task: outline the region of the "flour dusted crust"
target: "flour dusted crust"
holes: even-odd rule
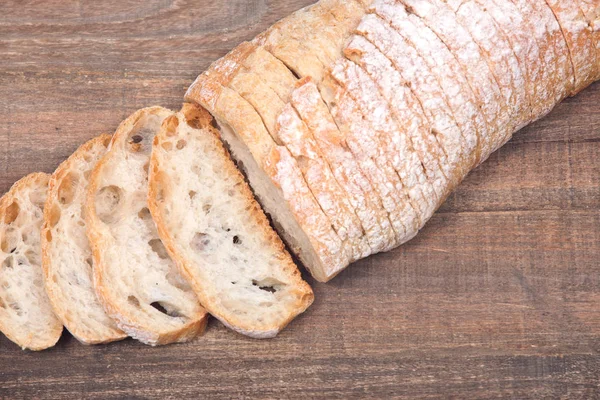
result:
[[[595,50],[594,80],[600,80],[600,5],[597,0],[577,0],[583,13],[591,33],[592,40]]]
[[[85,212],[87,232],[94,259],[94,286],[99,299],[108,315],[115,319],[119,328],[132,337],[150,345],[158,345],[191,340],[204,331],[208,317],[191,288],[179,273],[177,267],[167,254],[159,238],[147,204],[147,181],[152,139],[158,131],[163,120],[174,113],[161,107],[150,107],[138,111],[122,122],[113,137],[109,149],[95,167],[90,177]]]
[[[546,2],[553,12],[560,26],[568,46],[569,52],[575,75],[574,87],[569,94],[574,95],[594,81],[595,51],[591,29],[580,6],[577,1],[551,0],[546,0]]]
[[[16,182],[9,191],[0,200],[0,331],[9,339],[24,349],[37,351],[46,349],[55,345],[62,333],[62,324],[55,314],[44,288],[41,260],[40,230],[43,220],[43,206],[46,199],[47,187],[50,176],[43,173],[33,173]]]
[[[301,278],[298,270],[254,198],[248,186],[220,142],[218,132],[210,126],[211,118],[206,111],[196,106],[185,104],[181,112],[168,118],[154,140],[149,179],[149,206],[165,246],[191,284],[202,303],[211,313],[229,327],[243,334],[258,338],[273,337],[297,315],[303,312],[313,301],[312,290]]]
[[[416,16],[408,13],[403,5],[392,0],[382,0],[374,3],[372,11],[387,22],[413,46],[423,59],[437,79],[450,109],[463,137],[462,154],[445,154],[446,158],[451,158],[458,162],[462,160],[471,167],[478,164],[481,156],[480,137],[487,135],[488,127],[484,117],[476,102],[473,92],[457,60],[439,38]],[[394,73],[390,71],[383,74],[389,79],[402,79],[399,72]],[[457,169],[451,172],[447,171],[446,176],[454,174],[460,176],[462,172]],[[443,161],[442,165],[449,169],[452,164]],[[378,64],[386,65],[383,61]],[[390,69],[385,66],[386,72]],[[429,124],[425,119],[424,124]],[[385,57],[382,52],[382,56],[377,58]],[[430,131],[431,126],[427,126]],[[383,77],[379,79],[387,79]]]
[[[433,137],[430,141],[436,141],[440,149],[436,155],[442,165],[447,178],[452,182],[452,186],[456,185],[467,172],[470,164],[475,161],[469,162],[468,154],[475,154],[474,150],[468,148],[461,131],[446,101],[438,80],[431,72],[415,49],[397,32],[382,19],[373,14],[365,17],[357,29],[358,33],[364,37],[367,43],[357,38],[353,43],[362,43],[362,47],[370,49],[372,54],[376,57],[377,51],[386,54],[393,66],[400,74],[402,80],[409,83],[412,92],[419,102],[425,113],[428,129]],[[443,191],[437,190],[438,198],[443,198]],[[371,50],[373,46],[378,50]]]
[[[554,99],[555,104],[559,103],[573,91],[575,86],[575,73],[573,63],[571,59],[566,39],[555,15],[545,0],[530,0],[529,4],[533,7],[534,11],[538,13],[539,17],[539,22],[546,27],[547,42],[554,55],[553,59],[554,63],[553,75],[554,79],[552,83],[555,84]]]
[[[469,33],[457,22],[455,13],[446,7],[440,7],[439,0],[401,0],[409,12],[416,15],[444,42],[457,58],[463,69],[481,107],[489,122],[489,126],[496,128],[488,131],[488,135],[481,138],[482,154],[482,159],[486,159],[497,147],[502,140],[506,136],[512,122],[508,110],[497,83],[481,51]]]
[[[379,93],[377,88],[371,78],[357,65],[351,61],[341,61],[332,69],[332,75],[347,91],[354,99],[365,121],[373,130],[381,148],[386,154],[386,161],[390,163],[399,178],[402,186],[401,197],[395,198],[401,211],[397,214],[405,228],[404,236],[398,238],[401,242],[414,236],[414,229],[420,229],[430,209],[436,206],[431,202],[444,195],[446,180],[441,174],[437,175],[440,171],[435,156],[423,167],[405,130],[399,128],[392,116],[389,105]],[[433,168],[431,172],[434,179],[429,180],[424,171],[427,167]]]
[[[499,87],[503,97],[507,105],[507,109],[511,116],[512,123],[504,138],[500,138],[502,146],[512,137],[512,133],[523,126],[523,121],[528,120],[529,111],[521,106],[528,103],[525,88],[525,80],[518,62],[507,39],[499,29],[491,16],[474,0],[445,0],[446,4],[455,12],[458,21],[471,35],[481,50]]]
[[[290,152],[298,161],[298,165],[313,194],[330,220],[338,235],[350,246],[353,256],[353,260],[358,260],[372,253],[366,239],[360,222],[356,215],[352,206],[349,201],[347,192],[339,185],[316,143],[307,127],[291,104],[288,103],[279,115],[277,122],[277,136],[283,141]]]
[[[352,97],[343,85],[338,82],[333,76],[327,76],[321,85],[321,92],[323,96],[323,100],[327,103],[345,141],[367,177],[380,196],[385,210],[386,210],[395,233],[395,240],[390,244],[393,248],[401,237],[408,233],[407,229],[402,222],[399,212],[405,208],[411,206],[400,177],[390,161],[392,155],[381,145],[382,133],[377,131],[372,127],[370,122],[365,120],[365,116],[356,100]]]
[[[521,45],[532,40],[539,51],[538,66],[527,65],[534,70],[531,77],[535,83],[536,92],[534,97],[532,114],[534,119],[541,118],[551,111],[555,104],[563,98],[569,85],[567,82],[556,82],[559,78],[558,63],[556,52],[553,48],[553,38],[560,34],[560,30],[556,31],[554,36],[550,30],[551,26],[552,14],[548,7],[540,8],[537,2],[542,0],[511,0],[505,8],[512,12],[518,13],[521,27],[530,39],[522,39]],[[516,11],[510,10],[512,6]],[[495,2],[500,4],[499,0]]]
[[[81,342],[87,344],[99,344],[124,339],[126,335],[106,313],[97,298],[93,285],[93,269],[92,252],[86,236],[86,228],[83,211],[89,177],[98,160],[104,155],[111,139],[111,135],[105,134],[88,141],[77,150],[55,170],[49,182],[48,196],[44,209],[44,221],[41,232],[42,260],[45,288],[56,314],[71,334]]]
[[[337,181],[346,191],[348,198],[361,222],[370,248],[373,253],[381,251],[391,241],[395,240],[395,235],[391,227],[388,216],[383,207],[370,182],[365,176],[360,166],[349,149],[343,136],[334,121],[326,105],[323,101],[316,85],[310,78],[299,81],[291,97],[292,104],[310,130],[313,137],[317,144],[322,155],[328,162]]]

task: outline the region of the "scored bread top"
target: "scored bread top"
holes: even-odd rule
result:
[[[301,278],[298,270],[254,198],[248,185],[219,140],[218,131],[209,125],[212,119],[206,111],[198,106],[186,104],[180,113],[169,117],[154,140],[150,170],[149,193],[149,205],[160,235],[171,257],[175,260],[208,311],[229,327],[243,334],[259,338],[272,337],[297,315],[305,310],[313,301],[312,290]]]
[[[105,312],[97,297],[93,287],[93,268],[92,251],[86,236],[86,226],[82,212],[87,192],[88,180],[93,169],[104,154],[110,142],[111,135],[105,134],[91,140],[83,145],[58,167],[50,180],[47,200],[44,209],[44,222],[41,235],[44,278],[46,290],[57,315],[73,336],[83,343],[92,344],[105,343],[125,338],[126,334],[119,329],[116,324]]]
[[[62,324],[53,312],[52,307],[44,288],[41,260],[40,230],[43,218],[43,208],[46,197],[47,187],[50,176],[42,173],[33,173],[19,180],[0,200],[0,329],[9,339],[25,349],[41,350],[54,346],[62,334]]]
[[[152,141],[163,121],[174,113],[161,107],[151,107],[138,111],[121,123],[114,135],[109,149],[97,165],[90,178],[85,208],[87,231],[94,257],[94,281],[96,292],[108,315],[115,319],[119,327],[129,335],[147,344],[155,345],[190,340],[205,329],[207,315],[192,290],[168,255],[159,237],[147,205],[147,181]]]

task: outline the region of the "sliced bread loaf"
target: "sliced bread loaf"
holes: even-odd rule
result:
[[[94,258],[94,283],[96,292],[108,315],[115,319],[119,328],[134,338],[151,345],[157,345],[190,340],[203,331],[207,321],[207,313],[201,306],[191,287],[179,273],[176,265],[170,258],[159,237],[147,205],[148,183],[148,171],[153,138],[159,130],[164,119],[173,115],[171,111],[158,107],[151,107],[138,111],[121,123],[113,137],[109,149],[94,169],[90,178],[85,208],[87,231]]]
[[[192,286],[204,307],[227,326],[243,334],[258,338],[273,337],[297,315],[303,312],[313,301],[312,289],[302,280],[298,270],[254,198],[249,187],[219,140],[218,131],[211,126],[212,117],[199,106],[185,104],[181,112],[168,118],[154,141],[150,170],[148,203],[162,240],[168,251]]]
[[[111,135],[102,135],[89,141],[82,146],[57,168],[50,180],[47,200],[44,209],[44,222],[41,235],[43,268],[46,291],[57,315],[73,336],[83,343],[88,344],[105,343],[125,338],[126,334],[118,328],[116,324],[105,312],[97,297],[93,287],[93,269],[92,252],[86,236],[86,226],[82,212],[87,190],[89,176],[99,160],[105,153],[111,139]]]
[[[46,197],[49,175],[41,173],[34,173],[19,180],[0,200],[0,330],[11,340],[24,349],[41,350],[54,346],[62,334],[62,324],[53,312],[52,307],[44,288],[41,260],[40,230],[43,219],[43,208]]]

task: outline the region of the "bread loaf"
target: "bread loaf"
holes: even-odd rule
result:
[[[217,118],[234,157],[242,162],[256,195],[275,222],[284,239],[318,280],[328,281],[357,256],[356,243],[368,243],[371,253],[388,250],[412,238],[462,179],[489,155],[509,140],[515,131],[547,114],[558,102],[599,78],[599,6],[592,0],[569,2],[565,0],[401,0],[349,1],[323,0],[288,17],[218,61],[189,88],[185,99],[202,105]],[[282,187],[302,187],[307,198],[321,199],[318,187],[300,179],[307,153],[285,153],[285,157],[269,158],[269,149],[297,148],[298,143],[308,143],[318,158],[307,159],[330,168],[332,178],[347,200],[341,201],[348,213],[328,214],[322,202],[310,212],[316,224],[307,224],[307,206],[294,207]],[[355,224],[360,223],[364,239],[344,235],[341,221],[353,211]],[[253,123],[241,122],[242,114],[229,111],[227,106],[246,110]],[[285,138],[302,138],[297,142],[283,140],[280,121],[288,121]],[[284,161],[296,162],[297,168],[285,167]],[[271,61],[247,63],[249,57]],[[271,55],[256,57],[258,49]],[[240,107],[226,101],[233,96]],[[304,79],[295,84],[293,76]]]
[[[41,262],[40,231],[43,219],[43,210],[50,175],[35,172],[19,180],[0,200],[0,330],[11,340],[24,349],[41,350],[54,346],[62,334],[62,324],[55,315],[45,290]]]
[[[149,194],[149,205],[161,238],[169,253],[191,285],[205,308],[227,326],[243,334],[258,338],[273,337],[290,321],[309,306],[313,299],[312,290],[301,278],[298,270],[254,198],[247,184],[219,140],[218,133],[210,124],[212,119],[208,113],[197,106],[186,104],[180,113],[167,118],[154,142],[150,167]]]
[[[99,159],[104,155],[111,139],[111,135],[102,135],[84,144],[59,166],[52,176],[49,183],[48,198],[45,204],[41,239],[44,280],[46,291],[57,315],[72,335],[84,344],[105,343],[125,338],[126,334],[118,328],[116,324],[105,312],[96,295],[93,285],[93,266],[92,251],[87,240],[85,218],[82,213],[87,191],[88,180]]]
[[[150,345],[157,345],[191,340],[205,329],[207,315],[188,283],[180,274],[176,265],[170,258],[159,237],[147,205],[148,187],[148,171],[152,146],[152,141],[166,118],[173,116],[172,112],[160,107],[151,107],[138,111],[121,123],[113,137],[109,149],[94,168],[89,180],[87,197],[84,210],[89,241],[92,249],[94,266],[94,286],[99,299],[108,315],[116,321],[118,327],[130,336]]]

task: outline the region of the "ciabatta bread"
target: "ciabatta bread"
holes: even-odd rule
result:
[[[105,343],[123,339],[127,336],[105,312],[97,297],[93,284],[93,266],[92,251],[87,240],[85,219],[82,213],[86,197],[89,177],[97,162],[105,153],[111,139],[111,135],[102,135],[85,143],[57,168],[50,180],[47,200],[44,209],[44,222],[41,235],[42,255],[45,288],[56,314],[73,336],[83,343],[88,344]]]
[[[168,251],[192,286],[204,307],[227,326],[243,334],[258,338],[273,337],[296,316],[304,311],[313,301],[312,289],[301,279],[300,274],[276,233],[272,230],[266,217],[253,197],[249,187],[219,140],[218,131],[211,126],[212,119],[206,111],[197,106],[186,104],[180,113],[168,118],[154,140],[150,170],[148,202],[160,235]]]
[[[176,265],[170,258],[159,237],[147,205],[148,185],[148,171],[153,138],[158,132],[163,121],[174,114],[170,111],[157,106],[138,111],[121,123],[113,137],[108,151],[101,159],[91,174],[85,207],[87,231],[94,258],[94,286],[99,299],[108,315],[115,319],[118,327],[130,336],[150,345],[157,345],[190,340],[204,330],[208,316],[187,282],[180,274]]]
[[[44,287],[41,257],[40,231],[43,220],[43,210],[50,175],[35,172],[19,180],[0,200],[0,330],[11,340],[24,349],[41,350],[54,346],[62,334],[62,324],[53,311]]]

